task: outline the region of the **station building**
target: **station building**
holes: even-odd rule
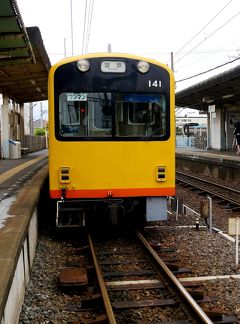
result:
[[[212,77],[208,79],[176,93],[176,106],[181,107],[187,107],[192,109],[196,109],[203,113],[207,113],[207,149],[223,151],[231,150],[234,137],[233,133],[234,129],[234,123],[240,120],[240,65],[229,70]]]

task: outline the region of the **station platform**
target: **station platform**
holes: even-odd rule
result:
[[[0,160],[0,201],[16,193],[18,189],[22,187],[23,183],[33,176],[33,174],[47,163],[48,157],[48,149],[43,150],[28,154],[19,159],[8,159]]]
[[[188,173],[200,177],[206,177],[211,181],[220,182],[224,184],[228,187],[233,187],[238,190],[240,190],[240,155],[238,155],[233,151],[225,151],[207,150],[184,148],[176,148],[176,171],[181,172]]]
[[[1,270],[0,283],[0,323],[18,323],[21,306],[27,284],[29,280],[37,242],[38,230],[38,204],[41,190],[46,182],[48,174],[48,150],[42,150],[37,152],[28,154],[19,159],[9,160],[11,159],[0,160],[0,257],[0,266]]]
[[[176,159],[186,159],[197,162],[213,163],[227,167],[239,167],[240,165],[240,155],[237,155],[235,151],[223,151],[211,150],[207,150],[192,148],[184,148],[180,147],[182,148],[176,148]]]
[[[8,159],[0,160],[0,231],[4,224],[7,216],[7,212],[14,200],[16,196],[25,183],[26,182],[33,177],[33,175],[45,165],[47,164],[48,160],[48,149],[43,150],[28,154],[19,159]]]
[[[44,149],[36,152],[27,154],[18,159],[0,159],[0,184],[12,175],[33,164],[39,160],[46,158],[47,158],[48,154],[48,150]],[[5,174],[10,170],[12,170],[12,173]]]

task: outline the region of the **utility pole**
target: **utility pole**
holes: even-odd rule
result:
[[[33,104],[31,101],[29,104],[29,123],[30,135],[33,135]]]
[[[67,56],[67,55],[66,52],[67,54],[66,49],[66,38],[64,38],[64,58],[68,57]]]
[[[42,102],[40,102],[40,117],[41,115],[40,124],[40,128],[43,128],[43,115]]]
[[[171,52],[171,68],[174,73],[174,59],[173,52]]]
[[[71,34],[72,48],[72,57],[73,55],[73,20],[72,5],[72,0],[70,0],[70,4],[71,16]]]
[[[37,104],[38,103],[33,104],[31,101],[29,104],[29,121],[30,135],[33,135],[33,109]]]

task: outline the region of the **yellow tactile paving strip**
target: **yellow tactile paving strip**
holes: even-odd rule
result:
[[[0,184],[1,184],[19,172],[26,168],[47,157],[47,154],[44,154],[34,159],[24,163],[7,171],[0,175]]]

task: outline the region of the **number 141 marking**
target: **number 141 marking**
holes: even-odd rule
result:
[[[148,81],[149,87],[162,87],[162,85],[161,80],[156,80],[154,81],[150,80]]]

